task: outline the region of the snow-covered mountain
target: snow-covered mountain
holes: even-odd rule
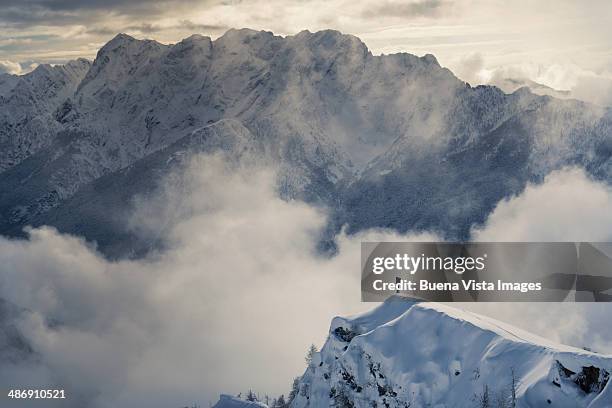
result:
[[[268,408],[265,404],[258,402],[252,401],[248,401],[235,397],[225,394],[221,394],[219,401],[211,408]]]
[[[522,87],[527,87],[532,92],[539,95],[548,95],[554,97],[563,99],[572,97],[570,90],[558,90],[548,86],[523,77],[517,77],[515,78],[509,77],[507,78],[494,79],[492,84],[498,87],[507,93],[511,93]]]
[[[72,97],[77,87],[88,71],[91,65],[89,61],[80,58],[65,65],[53,66],[44,64],[40,65],[32,72],[22,76],[4,74],[0,76],[0,171],[4,170],[18,164],[23,160],[50,143],[62,129],[61,121],[55,115],[56,111]]]
[[[320,352],[315,355],[299,382],[297,397],[291,403],[291,408],[364,407],[435,407],[439,408],[462,407],[560,407],[575,408],[579,407],[602,408],[612,406],[612,357],[555,344],[494,320],[439,304],[415,302],[404,298],[393,297],[368,313],[346,318],[337,317],[332,321],[328,338]]]
[[[231,159],[240,160],[246,151],[279,168],[279,193],[284,196],[323,204],[333,210],[331,233],[344,223],[353,231],[371,227],[388,227],[400,230],[437,230],[451,238],[467,238],[471,224],[482,222],[498,201],[565,164],[581,165],[596,178],[612,181],[612,112],[580,102],[535,95],[523,88],[509,95],[489,86],[471,87],[440,66],[433,55],[418,57],[407,53],[374,56],[358,38],[331,30],[284,37],[246,29],[230,30],[215,41],[197,34],[171,46],[120,34],[100,49],[92,64],[81,59],[63,66],[42,66],[23,76],[0,75],[0,234],[20,236],[23,226],[48,224],[97,242],[106,254],[118,254],[137,245],[146,248],[150,243],[135,240],[125,221],[135,194],[146,193],[177,162],[173,156],[223,150]]]

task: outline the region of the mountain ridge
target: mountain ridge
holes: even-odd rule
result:
[[[467,239],[472,225],[482,223],[498,201],[522,191],[527,182],[538,182],[549,172],[569,164],[584,167],[596,180],[611,181],[611,111],[583,103],[535,95],[522,88],[509,95],[492,86],[471,87],[439,64],[433,55],[418,57],[408,53],[374,56],[359,38],[331,30],[281,37],[267,31],[230,30],[214,41],[198,34],[169,45],[119,34],[100,49],[93,63],[69,63],[80,69],[52,94],[37,91],[11,93],[14,81],[50,89],[48,80],[39,83],[28,80],[45,72],[67,68],[43,67],[25,76],[0,78],[0,105],[6,114],[0,118],[0,143],[7,147],[0,156],[0,188],[7,192],[0,196],[0,233],[19,236],[24,225],[75,225],[56,214],[61,207],[94,200],[84,193],[103,196],[123,187],[117,183],[96,181],[132,171],[139,162],[154,155],[160,160],[170,146],[201,128],[218,123],[222,132],[231,132],[221,121],[230,119],[246,129],[266,162],[273,163],[279,170],[279,194],[288,199],[298,199],[331,208],[329,239],[344,224],[349,232],[370,228],[440,231],[442,236],[452,239]],[[60,231],[83,235],[104,247],[122,247],[110,241],[110,232],[99,233],[83,219],[80,226]],[[114,207],[120,212],[128,212],[134,197],[124,193]],[[218,143],[215,149],[237,160],[240,153]],[[449,194],[466,203],[459,211],[450,207]],[[115,236],[128,236],[131,231],[117,230]],[[30,95],[23,103],[17,95]],[[198,151],[213,152],[204,145]]]
[[[605,407],[612,398],[612,387],[609,381],[612,357],[566,346],[556,345],[488,318],[435,303],[424,303],[394,296],[381,305],[366,313],[346,318],[337,317],[332,320],[328,337],[320,352],[315,355],[302,377],[298,381],[292,407],[371,406],[404,407],[408,406],[465,407],[480,406],[485,394],[491,406],[511,406],[512,394],[516,395],[514,402],[517,407],[557,406],[562,407]]]

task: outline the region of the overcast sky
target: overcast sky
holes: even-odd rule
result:
[[[578,95],[596,90],[600,94],[593,98],[597,103],[612,91],[612,2],[606,0],[580,1],[564,0],[518,1],[508,2],[492,0],[376,0],[221,0],[1,0],[0,5],[0,70],[17,73],[31,69],[33,63],[46,62],[56,63],[79,57],[94,58],[97,49],[119,32],[126,32],[138,38],[152,38],[162,42],[175,42],[193,33],[200,33],[216,38],[231,27],[270,30],[279,35],[291,35],[304,29],[315,30],[331,28],[359,36],[375,54],[405,51],[420,55],[433,52],[443,65],[449,67],[464,79],[473,83],[487,83],[497,76],[526,77],[557,89],[577,89]]]

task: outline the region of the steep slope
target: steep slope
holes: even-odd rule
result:
[[[61,124],[56,121],[56,114],[61,115],[62,104],[69,104],[72,96],[89,69],[90,65],[89,61],[80,58],[65,65],[53,66],[44,64],[39,66],[31,72],[22,76],[8,75],[0,75],[0,172],[19,163],[25,158],[47,145],[53,140],[54,136],[61,128]]]
[[[481,86],[457,91],[446,120],[439,120],[438,134],[426,143],[421,143],[417,134],[404,134],[383,154],[376,158],[344,192],[346,221],[353,231],[367,228],[385,226],[405,231],[412,230],[434,230],[451,239],[468,239],[471,226],[483,222],[498,202],[509,195],[519,193],[527,182],[540,182],[547,173],[568,165],[582,166],[595,177],[610,183],[612,179],[612,111],[575,101],[565,101],[534,95],[523,89],[506,96],[498,88]]]
[[[221,394],[217,403],[212,408],[267,408],[267,405],[263,404],[259,402],[252,401],[248,401],[225,394]]]
[[[229,160],[263,160],[265,154],[248,130],[235,120],[222,120],[193,131],[169,146],[149,155],[126,168],[100,177],[82,187],[74,194],[63,201],[61,205],[57,205],[57,195],[50,196],[48,201],[36,199],[42,191],[53,188],[46,177],[38,177],[46,172],[52,172],[66,160],[66,155],[55,156],[53,152],[60,150],[55,145],[42,150],[25,161],[23,165],[7,170],[8,177],[0,178],[0,189],[13,193],[0,201],[0,214],[7,214],[5,219],[0,218],[0,226],[7,234],[16,235],[20,234],[20,223],[15,222],[20,216],[28,216],[28,224],[35,226],[51,224],[63,231],[68,231],[95,241],[106,254],[112,257],[123,255],[144,253],[149,249],[161,245],[157,236],[139,237],[130,227],[130,209],[135,195],[144,196],[154,193],[162,180],[175,169],[180,169],[192,154],[224,152]],[[57,143],[70,143],[70,138],[61,138]],[[20,183],[25,178],[32,178],[30,183]],[[23,202],[35,202],[27,208]],[[129,252],[125,254],[125,248],[129,248]]]
[[[251,135],[248,139],[264,161],[279,168],[279,192],[283,197],[301,199],[331,207],[331,234],[344,223],[353,231],[371,227],[436,230],[453,239],[466,238],[472,224],[482,222],[498,201],[523,189],[527,181],[538,181],[550,171],[569,164],[584,166],[594,177],[610,182],[612,175],[612,113],[577,101],[564,101],[532,94],[523,89],[508,95],[494,87],[470,87],[438,64],[435,57],[404,54],[374,56],[358,38],[330,30],[285,37],[246,29],[231,30],[215,40],[197,34],[170,46],[121,34],[101,48],[91,66],[82,60],[63,67],[43,67],[24,77],[3,76],[0,80],[4,122],[0,123],[1,162],[0,167],[0,233],[17,236],[24,225],[52,224],[67,232],[82,233],[91,240],[104,236],[125,236],[124,223],[104,224],[93,218],[69,219],[75,201],[81,201],[79,214],[94,213],[95,204],[87,205],[107,196],[117,198],[112,207],[118,215],[129,210],[133,196],[143,189],[121,189],[126,174],[136,178],[129,184],[151,186],[152,177],[143,169],[166,166],[153,160],[166,160],[163,151],[207,126],[221,126],[229,119]],[[32,83],[53,83],[48,74],[63,86],[32,87]]]
[[[332,322],[328,339],[320,352],[314,359],[300,380],[298,395],[291,404],[292,408],[311,407],[467,407],[482,406],[482,399],[487,397],[491,407],[510,407],[514,390],[516,407],[612,407],[612,386],[609,380],[612,369],[612,357],[554,344],[493,320],[438,304],[418,303],[395,296],[369,313],[348,318],[335,318]]]
[[[257,402],[246,401],[235,397],[229,396],[231,395],[221,394],[219,401],[211,408],[268,408],[265,404]]]

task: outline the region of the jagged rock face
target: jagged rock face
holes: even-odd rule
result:
[[[581,390],[585,393],[601,393],[606,387],[610,377],[609,371],[603,368],[592,366],[581,367],[580,372],[577,373],[567,368],[561,363],[561,362],[556,361],[559,376],[553,380],[553,384],[561,388],[561,380],[569,380],[580,387]]]
[[[332,322],[328,338],[320,353],[316,355],[299,382],[297,397],[291,403],[292,408],[337,406],[342,407],[479,407],[486,395],[490,406],[510,407],[513,399],[516,407],[608,407],[612,402],[612,388],[609,384],[609,373],[612,368],[612,358],[564,346],[552,344],[529,334],[490,319],[437,304],[419,303],[396,297],[389,300],[369,313],[351,318],[335,318]]]
[[[0,75],[0,172],[17,164],[51,142],[57,132],[61,130],[61,125],[55,120],[57,107],[68,102],[91,65],[89,61],[80,59],[61,66],[40,65],[32,72],[23,76],[6,75]]]
[[[522,88],[510,96],[491,86],[470,87],[438,64],[433,56],[418,57],[408,54],[373,56],[358,38],[333,31],[305,32],[285,38],[251,30],[231,30],[217,40],[195,35],[171,46],[119,35],[100,49],[93,64],[80,60],[61,67],[44,66],[23,77],[0,76],[0,145],[0,188],[5,194],[0,195],[0,233],[17,235],[24,225],[50,224],[101,242],[101,249],[115,245],[108,236],[122,237],[129,231],[109,229],[120,222],[70,221],[68,209],[83,215],[95,212],[91,203],[106,195],[120,198],[114,205],[117,212],[125,211],[135,190],[119,193],[127,179],[136,178],[131,184],[150,186],[152,178],[146,169],[161,168],[176,145],[192,139],[188,151],[225,151],[231,159],[240,160],[244,146],[230,141],[243,140],[265,161],[278,166],[280,195],[322,203],[332,208],[332,233],[338,225],[348,224],[350,232],[371,227],[438,230],[453,238],[466,238],[471,224],[481,222],[499,200],[521,190],[528,180],[539,180],[551,170],[571,163],[583,166],[597,178],[609,181],[612,173],[611,112],[587,104],[534,95]],[[196,136],[202,133],[228,135],[228,142]]]

